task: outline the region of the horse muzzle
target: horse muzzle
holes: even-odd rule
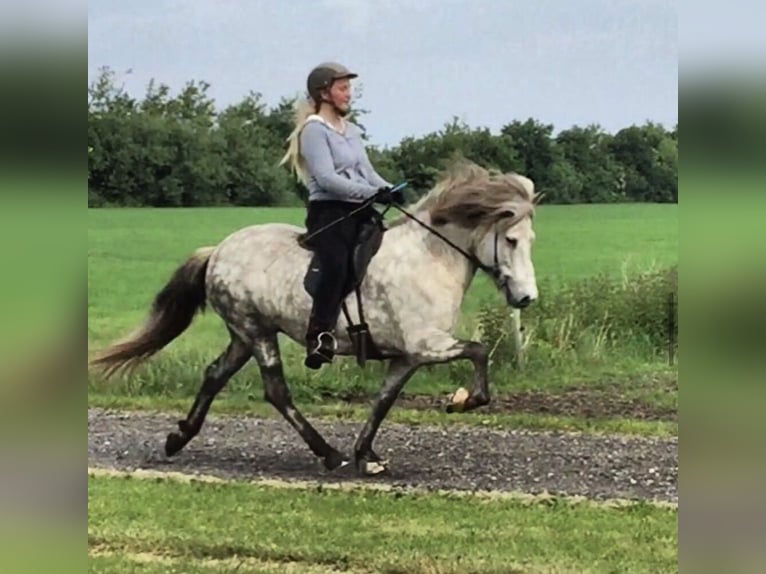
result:
[[[509,306],[515,309],[523,309],[527,307],[536,300],[537,296],[525,291],[519,293],[515,293],[510,284],[509,278],[506,278],[501,282],[500,287],[504,295]]]

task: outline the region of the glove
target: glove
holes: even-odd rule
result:
[[[392,192],[390,187],[381,187],[376,194],[376,202],[385,205],[390,205],[394,203],[400,205],[404,205],[404,197],[401,191]]]

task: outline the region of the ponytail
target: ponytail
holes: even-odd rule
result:
[[[317,112],[317,107],[315,103],[312,99],[305,99],[300,101],[296,104],[294,129],[287,139],[288,143],[288,148],[279,165],[289,164],[291,171],[297,175],[297,176],[304,185],[308,185],[308,174],[306,170],[305,163],[300,153],[300,134],[306,120],[311,115]]]

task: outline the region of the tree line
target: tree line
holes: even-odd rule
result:
[[[259,93],[251,92],[239,102],[218,110],[205,82],[189,82],[173,97],[168,86],[151,82],[142,100],[131,97],[117,82],[113,71],[104,68],[88,89],[88,184],[89,206],[205,206],[228,205],[251,206],[300,205],[305,201],[306,191],[285,166],[278,165],[293,127],[293,99],[284,98],[274,106],[266,106]],[[545,193],[547,203],[678,202],[678,149],[677,126],[670,130],[652,122],[629,126],[611,135],[597,125],[574,126],[554,134],[554,126],[533,119],[509,121],[497,134],[486,128],[473,128],[454,118],[439,131],[418,137],[405,137],[396,147],[368,147],[373,164],[388,181],[409,181],[410,200],[429,189],[449,160],[458,154],[489,168],[522,173],[534,180],[538,191]],[[355,109],[351,118],[363,125],[364,110]]]

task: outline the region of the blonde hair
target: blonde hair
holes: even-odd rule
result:
[[[300,180],[304,185],[308,185],[309,177],[304,161],[300,152],[300,134],[308,117],[317,112],[317,104],[310,98],[297,101],[294,118],[294,129],[287,139],[288,143],[288,148],[279,165],[289,164],[290,169]]]

